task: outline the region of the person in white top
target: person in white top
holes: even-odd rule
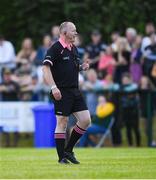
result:
[[[149,22],[150,23],[147,23],[145,28],[146,34],[146,35],[143,39],[142,41],[141,50],[144,55],[145,52],[145,48],[151,44],[151,41],[149,36],[154,33],[156,32],[155,27],[153,23]]]
[[[5,40],[3,36],[4,35],[0,35],[0,67],[3,68],[7,68],[11,69],[15,68],[16,65],[15,60],[15,51],[13,46],[11,42]]]

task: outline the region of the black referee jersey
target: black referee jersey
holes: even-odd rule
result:
[[[43,62],[43,65],[49,65],[55,82],[58,88],[78,88],[78,75],[79,71],[80,59],[77,49],[74,45],[72,46],[71,50],[68,49],[63,47],[59,41],[58,41],[52,45],[47,52]]]

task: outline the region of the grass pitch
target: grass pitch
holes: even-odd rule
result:
[[[9,178],[20,179],[24,178],[27,179],[31,178],[46,179],[55,179],[59,178],[70,179],[77,179],[86,178],[90,179],[99,178],[156,178],[156,149],[140,148],[112,148],[90,149],[91,148],[83,149],[75,149],[76,156],[80,160],[81,164],[77,165],[69,164],[71,165],[61,165],[57,163],[57,158],[56,154],[55,149],[32,149],[25,148],[21,149],[0,149],[0,178],[6,179]]]

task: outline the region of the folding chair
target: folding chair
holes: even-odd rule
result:
[[[111,140],[111,129],[114,123],[114,121],[115,121],[113,116],[111,116],[109,120],[103,120],[108,122],[104,123],[106,125],[108,125],[106,126],[108,127],[104,126],[106,129],[105,133],[102,135],[98,143],[95,147],[97,148],[101,147],[104,143],[107,137],[109,136]]]

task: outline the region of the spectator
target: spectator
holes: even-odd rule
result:
[[[51,36],[52,42],[52,44],[58,40],[59,38],[59,26],[58,25],[53,25],[55,26],[52,26],[51,31],[51,35],[52,37]]]
[[[126,29],[126,38],[130,46],[131,47],[132,47],[136,39],[137,33],[135,29],[131,27],[130,27]]]
[[[146,90],[151,89],[151,85],[148,77],[146,76],[142,76],[141,79],[140,83],[140,87],[142,90]]]
[[[151,78],[152,76],[153,83],[156,89],[156,61],[153,65],[151,73]],[[156,105],[155,104],[155,106],[156,106]]]
[[[105,89],[109,90],[115,92],[113,91],[118,91],[119,89],[119,84],[115,83],[114,84],[113,77],[113,76],[109,74],[107,74],[103,80],[100,80],[103,82],[104,88]]]
[[[153,23],[152,22],[148,22],[150,23],[147,23],[145,28],[146,34],[147,35],[143,38],[141,48],[143,54],[144,52],[146,47],[150,45],[151,44],[150,35],[156,32],[155,29],[155,27]]]
[[[130,72],[133,82],[136,82],[138,84],[140,81],[142,74],[142,57],[143,59],[141,48],[142,37],[141,35],[137,35],[135,42],[134,42],[131,54],[131,59]]]
[[[138,108],[139,102],[137,96],[137,92],[138,88],[137,84],[134,84],[131,79],[130,74],[126,73],[124,75],[123,73],[121,89],[122,94],[121,99],[122,113],[122,117],[124,124],[125,122],[126,129],[126,133],[129,146],[132,146],[133,144],[132,132],[134,131],[136,141],[136,145],[139,146],[140,146],[140,141],[141,141],[140,137],[139,122],[139,113]]]
[[[11,70],[7,69],[4,69],[2,75],[2,83],[0,83],[0,92],[2,99],[2,101],[17,101],[18,99],[18,93],[19,87],[17,83],[12,80],[12,75]]]
[[[13,78],[19,85],[20,89],[20,100],[26,101],[31,100],[32,96],[32,90],[29,89],[31,88],[29,88],[32,81],[32,74],[34,74],[36,69],[32,65],[31,63],[26,60],[28,59],[22,59],[21,64],[20,62],[20,66],[15,72]]]
[[[93,116],[95,115],[95,112],[97,104],[97,96],[96,92],[103,89],[103,85],[101,81],[99,80],[98,80],[96,71],[94,69],[90,69],[89,71],[88,69],[87,76],[87,80],[84,84],[83,86],[83,90],[87,91],[86,92],[86,100],[88,108],[92,117]]]
[[[17,83],[12,80],[12,74],[10,69],[4,69],[2,76],[3,81],[2,82],[0,85],[0,94],[2,98],[2,101],[18,101],[18,96],[19,88]],[[11,131],[13,134],[13,145],[15,148],[18,144],[19,137],[18,130],[16,126],[11,124],[12,125],[4,125],[3,128],[3,134],[5,137],[5,146],[7,147],[11,146]]]
[[[140,94],[140,98],[141,110],[141,114],[144,119],[147,119],[147,103],[148,105],[147,100],[148,93],[147,92],[151,89],[151,85],[148,77],[146,76],[142,76],[140,83],[140,91],[141,89]]]
[[[116,61],[116,68],[114,76],[114,79],[116,83],[121,83],[121,78],[123,73],[128,72],[129,72],[130,56],[130,47],[128,43],[127,39],[126,39],[122,37],[118,39],[117,44],[117,52],[114,53],[114,57]]]
[[[37,74],[32,74],[31,78],[31,82],[30,83],[27,87],[27,89],[24,89],[31,92],[31,96],[30,101],[41,101],[45,100],[46,95],[48,95],[50,90],[45,87],[47,86],[44,86],[39,83]]]
[[[38,80],[38,83],[44,85],[42,84],[43,82],[43,77],[42,66],[42,62],[48,49],[49,49],[52,44],[51,37],[51,36],[47,34],[43,36],[43,40],[42,45],[38,48],[36,56],[34,63],[37,67],[36,68],[36,72]]]
[[[83,46],[82,45],[83,41],[82,36],[78,34],[75,39],[74,45],[76,46],[79,54],[79,56],[82,62],[84,56],[85,50]]]
[[[108,74],[113,76],[114,74],[114,73],[116,62],[113,56],[113,54],[111,46],[109,46],[107,47],[105,53],[103,50],[102,52],[101,50],[100,57],[98,64],[98,70],[100,73],[102,77],[106,77],[104,76]]]
[[[154,112],[155,100],[154,96],[151,98],[151,102],[150,99],[150,98],[153,94],[154,95],[154,93],[152,93],[151,88],[152,90],[152,85],[149,78],[146,76],[142,76],[140,83],[140,103],[141,115],[145,123],[145,132],[147,136],[148,134],[148,127],[147,123],[148,125],[149,112],[151,115],[153,119]],[[151,107],[150,109],[148,108]]]
[[[16,61],[19,65],[25,58],[31,65],[35,59],[36,55],[36,51],[35,51],[33,46],[32,39],[30,38],[25,38],[22,43],[22,45],[21,49],[18,53],[16,59]]]
[[[156,34],[151,34],[150,36],[151,44],[145,48],[144,57],[145,59],[143,67],[144,67],[144,74],[148,76],[152,81],[155,86],[156,86],[155,77],[154,79],[152,75],[152,71],[155,61],[156,63]]]
[[[35,60],[35,64],[38,65],[42,65],[42,62],[44,58],[47,51],[52,44],[50,35],[44,35],[42,45],[38,48]]]
[[[84,56],[84,60],[89,58],[90,60],[90,67],[96,70],[97,70],[98,63],[99,59],[99,56],[101,51],[106,49],[106,45],[102,42],[102,38],[101,34],[98,30],[94,30],[91,35],[91,42],[86,48],[86,52]]]
[[[89,136],[91,135],[104,134],[106,131],[108,124],[110,123],[111,117],[114,111],[114,105],[112,103],[108,102],[104,96],[99,96],[98,99],[98,104],[96,108],[96,114],[93,118],[91,126],[87,129],[86,133],[81,137],[79,144],[80,147],[84,147],[89,145],[94,146],[95,146],[95,143],[90,140]]]
[[[15,51],[13,46],[11,42],[5,40],[3,35],[0,34],[0,74],[1,72],[1,68],[5,68],[14,69],[16,67],[15,58]]]
[[[119,32],[113,32],[111,35],[112,44],[111,45],[113,52],[116,52],[117,50],[117,42],[120,37],[120,36]]]

